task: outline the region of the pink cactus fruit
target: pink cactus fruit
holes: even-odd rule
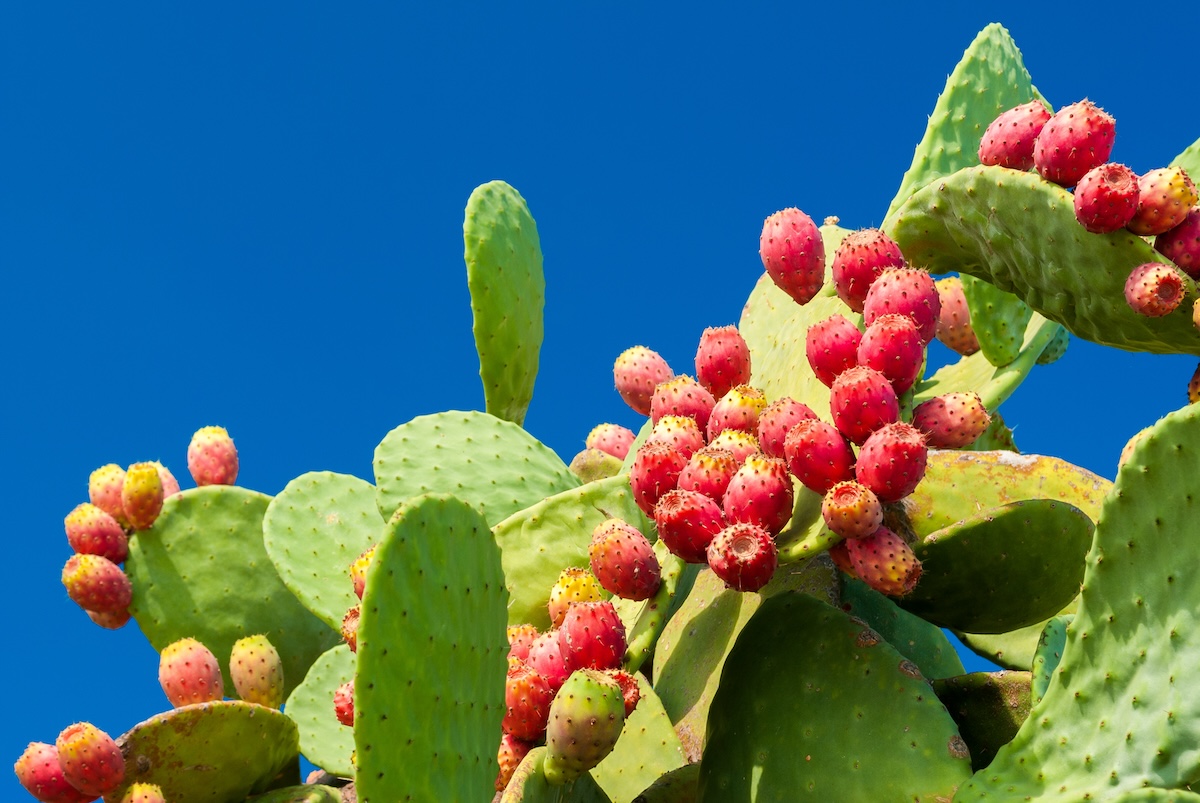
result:
[[[923,344],[928,344],[934,339],[940,314],[940,299],[934,279],[927,271],[913,268],[898,268],[884,271],[869,289],[864,304],[864,321],[868,327],[879,316],[891,313],[902,314],[911,317],[917,325]]]
[[[1145,263],[1134,268],[1127,279],[1124,288],[1125,297],[1129,307],[1139,314],[1149,317],[1162,317],[1174,311],[1181,304],[1186,292],[1186,285],[1183,277],[1177,269],[1162,263]]]
[[[510,665],[514,662],[526,662],[533,642],[540,634],[536,626],[531,624],[507,626],[506,633],[509,646],[508,658]]]
[[[710,441],[722,432],[728,430],[739,430],[753,434],[757,432],[758,419],[768,402],[762,390],[745,384],[741,384],[731,389],[717,401],[710,416],[707,427],[707,436]]]
[[[651,420],[655,425],[664,415],[676,415],[694,418],[702,432],[706,427],[710,416],[717,399],[691,376],[681,375],[658,385],[652,395],[650,414]]]
[[[63,519],[68,542],[72,549],[77,553],[99,555],[107,558],[114,563],[123,563],[128,553],[128,539],[120,524],[110,515],[92,503],[80,503]]]
[[[351,564],[349,571],[354,592],[358,599],[361,600],[365,591],[365,585],[368,571],[378,545],[372,545],[357,557]]]
[[[74,554],[67,560],[62,571],[61,579],[69,597],[83,609],[100,613],[118,612],[127,610],[132,598],[132,586],[129,579],[117,564],[102,556],[89,554]]]
[[[343,618],[340,630],[343,640],[354,654],[357,650],[357,635],[361,614],[361,605],[354,605],[349,608]]]
[[[549,715],[549,711],[556,689],[552,689],[549,680],[527,664],[518,664],[509,668],[506,678],[505,689],[506,711],[502,720],[502,730],[521,739],[534,742],[540,739],[544,733]]]
[[[122,527],[128,529],[129,523],[125,515],[121,494],[125,479],[125,470],[117,464],[107,464],[93,471],[89,478],[89,498],[90,502],[117,520]]]
[[[665,442],[649,442],[642,445],[636,453],[630,469],[630,485],[636,504],[648,515],[652,515],[655,505],[662,496],[676,487],[679,476],[688,459]]]
[[[1195,184],[1184,169],[1179,167],[1167,167],[1150,170],[1139,179],[1137,210],[1127,225],[1128,229],[1136,234],[1144,236],[1163,234],[1183,222],[1200,199]]]
[[[185,705],[222,700],[224,695],[224,682],[217,659],[210,649],[194,638],[182,638],[166,646],[160,654],[159,681],[169,701],[177,708]]]
[[[568,671],[586,668],[601,670],[616,668],[621,664],[627,646],[625,629],[611,601],[572,603],[564,617],[562,626],[557,631]]]
[[[195,431],[187,449],[187,463],[189,471],[197,486],[218,485],[234,485],[239,469],[238,453],[232,439],[224,428],[217,426],[207,426]]]
[[[1157,236],[1154,245],[1155,249],[1173,262],[1193,278],[1200,278],[1200,206],[1193,206],[1188,212],[1184,220],[1173,228]]]
[[[846,236],[835,252],[831,265],[831,273],[839,298],[854,312],[863,313],[865,299],[870,286],[885,269],[904,267],[905,262],[902,252],[896,243],[879,229],[868,228],[853,232]]]
[[[114,790],[123,782],[125,773],[125,761],[120,749],[112,737],[90,723],[80,722],[71,725],[61,731],[55,743],[64,778],[68,783],[86,795],[103,796]]]
[[[730,523],[750,523],[758,525],[773,535],[779,533],[791,518],[794,500],[793,485],[784,459],[770,457],[760,452],[750,456],[734,475],[724,495],[722,505],[726,520]]]
[[[1051,114],[1044,104],[1035,100],[1007,110],[995,118],[985,131],[978,150],[978,157],[982,165],[1001,166],[1026,172],[1034,166],[1034,142],[1044,126],[1051,118]]]
[[[1115,139],[1115,119],[1085,98],[1076,103],[1063,107],[1048,120],[1036,137],[1034,145],[1034,166],[1041,178],[1064,187],[1074,187],[1088,171],[1108,161]]]
[[[577,602],[591,602],[600,601],[606,598],[606,593],[597,577],[587,569],[576,567],[564,568],[549,592],[548,611],[553,627],[559,627],[570,605]]]
[[[898,314],[886,314],[874,319],[863,334],[857,353],[857,364],[872,368],[883,374],[892,385],[897,395],[903,394],[911,388],[921,373],[925,358],[925,346],[921,340],[921,334],[912,318]]]
[[[613,373],[615,386],[622,399],[638,414],[648,416],[651,409],[651,399],[657,386],[673,378],[674,373],[664,358],[656,352],[641,345],[628,348],[618,356],[614,363]]]
[[[355,716],[354,693],[354,679],[341,684],[334,692],[334,709],[337,720],[344,726],[353,727]]]
[[[718,532],[725,528],[726,522],[721,508],[713,498],[697,491],[677,489],[665,495],[656,505],[654,517],[659,538],[670,552],[688,563],[705,563],[707,559],[707,547]]]
[[[121,799],[119,803],[167,803],[162,788],[158,785],[146,782],[135,782],[130,785]]]
[[[901,422],[895,422],[884,426],[872,433],[860,449],[855,469],[855,479],[873,492],[884,502],[896,502],[911,494],[924,476],[927,463],[927,448],[924,434],[912,425]]]
[[[733,475],[741,464],[731,451],[711,444],[691,455],[678,477],[677,489],[698,492],[718,502],[723,499],[724,493]]]
[[[567,663],[565,648],[560,638],[560,632],[558,628],[545,632],[536,637],[530,647],[526,663],[546,679],[550,686],[556,693],[570,673]]]
[[[873,589],[889,596],[905,596],[916,586],[922,571],[922,566],[910,546],[894,531],[882,526],[872,534],[863,538],[849,539],[842,542],[853,569],[853,574]]]
[[[160,475],[153,463],[135,463],[127,469],[122,488],[122,505],[130,527],[134,530],[143,530],[151,527],[162,510],[164,499],[164,492]]]
[[[653,441],[666,443],[685,458],[689,458],[693,453],[706,445],[705,435],[693,418],[681,415],[665,415],[657,420],[645,442]]]
[[[92,611],[85,611],[92,622],[101,627],[106,629],[115,630],[124,626],[131,618],[131,612],[127,609],[115,611],[102,612]]]
[[[641,697],[640,689],[636,677],[632,674],[621,669],[611,669],[604,673],[617,682],[621,690],[624,706],[624,714],[627,719],[636,709]]]
[[[808,303],[823,286],[825,271],[825,248],[819,229],[809,216],[796,208],[789,208],[774,213],[765,220],[760,239],[760,256],[767,273],[776,285],[801,305]]]
[[[285,692],[283,663],[279,652],[264,634],[255,634],[238,639],[232,647],[229,668],[232,682],[239,697],[244,701],[276,709],[282,707]]]
[[[661,569],[650,542],[639,530],[624,520],[617,518],[609,518],[594,528],[589,550],[589,560],[592,573],[606,591],[620,598],[636,601],[648,599],[658,591],[661,579]]]
[[[728,588],[744,592],[758,591],[768,583],[773,575],[778,563],[777,548],[770,533],[758,525],[750,523],[738,523],[731,525],[720,532],[709,545],[707,552],[708,564],[716,576],[723,581]]]
[[[784,445],[788,431],[801,420],[817,418],[817,414],[806,405],[787,396],[771,401],[758,417],[757,435],[761,451],[771,457],[785,458]]]
[[[719,433],[710,440],[707,448],[713,450],[724,450],[730,452],[739,467],[752,454],[761,450],[756,436],[749,432],[732,429],[728,429]]]
[[[1139,184],[1137,175],[1128,167],[1123,164],[1108,162],[1089,170],[1079,181],[1074,193],[1073,202],[1076,219],[1091,233],[1111,233],[1123,228],[1129,224],[1138,208]]]
[[[941,449],[958,449],[971,445],[991,424],[991,417],[978,394],[971,392],[952,392],[922,402],[914,409],[911,424],[925,434],[927,447]]]
[[[827,527],[836,534],[844,538],[860,538],[871,534],[883,524],[883,509],[879,498],[868,488],[852,479],[835,484],[823,497],[821,512]]]
[[[158,461],[152,461],[151,463],[158,471],[163,489],[164,500],[173,496],[181,492],[178,481],[166,466]]]
[[[854,477],[855,455],[853,449],[844,436],[831,424],[816,418],[801,421],[790,430],[785,441],[785,456],[790,473],[807,488],[823,495],[835,484]]]
[[[736,386],[750,383],[751,372],[751,357],[748,345],[735,325],[706,328],[702,333],[695,358],[696,380],[711,393],[718,400]]]
[[[857,352],[863,333],[851,322],[839,313],[809,327],[806,333],[806,356],[809,364],[818,380],[828,387],[832,385],[837,376],[846,370],[857,365]]]
[[[935,286],[939,296],[939,316],[935,331],[936,338],[950,349],[961,355],[968,356],[979,351],[980,345],[971,323],[969,310],[960,276],[948,276],[936,281]]]
[[[517,768],[531,749],[535,746],[534,742],[520,739],[510,734],[504,733],[502,736],[498,750],[497,757],[499,768],[494,788],[498,792],[503,792],[511,780]]]
[[[630,429],[621,425],[612,423],[602,423],[592,429],[585,440],[585,447],[597,449],[621,460],[625,459],[632,444],[636,438],[635,433]]]
[[[864,366],[856,366],[840,374],[831,387],[830,402],[833,423],[839,432],[855,444],[862,444],[872,432],[885,425],[899,420],[899,404],[897,394],[887,377],[877,370]]]
[[[95,799],[96,795],[88,795],[72,786],[65,778],[56,746],[41,742],[31,742],[15,763],[14,770],[17,778],[22,787],[41,803],[86,803]]]

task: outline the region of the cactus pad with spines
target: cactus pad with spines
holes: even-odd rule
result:
[[[978,770],[987,766],[995,756],[1000,747],[1008,743],[1028,716],[1030,709],[1030,671],[1000,671],[994,672],[976,672],[933,681],[933,689],[959,727],[959,731],[970,750],[973,769]]]
[[[793,484],[794,500],[792,518],[776,536],[779,564],[792,563],[806,560],[822,553],[842,539],[827,527],[821,512],[823,497],[795,480]]]
[[[625,626],[627,646],[623,662],[627,671],[636,672],[650,655],[675,601],[679,582],[688,564],[670,552],[660,540],[654,543],[654,553],[660,565],[660,585],[658,591],[649,599],[641,601],[626,600],[615,596],[612,600],[619,616]]]
[[[543,769],[547,747],[541,746],[531,750],[516,769],[512,778],[497,803],[613,803],[588,772],[569,785],[552,785],[547,781]]]
[[[1170,162],[1169,166],[1183,168],[1194,181],[1200,180],[1200,139],[1197,139]]]
[[[342,725],[336,718],[334,706],[334,694],[341,685],[353,679],[355,671],[355,656],[347,645],[341,644],[326,652],[312,666],[302,682],[288,698],[284,710],[298,725],[301,752],[311,763],[334,775],[353,778],[354,768],[351,758],[354,750],[354,736],[352,728]]]
[[[1032,703],[1036,704],[1044,695],[1061,660],[1066,640],[1067,628],[1074,618],[1073,614],[1063,614],[1050,618],[1044,626],[1031,665],[1032,680],[1030,694]]]
[[[953,647],[941,629],[899,607],[889,598],[872,589],[861,581],[842,575],[841,608],[847,613],[863,621],[882,636],[905,657],[917,664],[923,675],[931,680],[964,674],[964,667]]]
[[[687,764],[682,746],[658,697],[644,676],[638,673],[636,677],[641,695],[637,707],[625,721],[621,735],[611,753],[589,772],[595,781],[615,803],[630,803],[639,793],[660,776]]]
[[[1015,360],[1021,352],[1027,327],[1034,311],[1019,298],[973,276],[963,274],[960,278],[969,310],[974,332],[980,345],[980,350],[992,366],[1003,367]]]
[[[664,774],[634,799],[633,803],[697,803],[700,764],[688,764]]]
[[[320,784],[302,784],[272,791],[261,795],[256,795],[246,799],[245,803],[343,803],[343,797],[340,789]]]

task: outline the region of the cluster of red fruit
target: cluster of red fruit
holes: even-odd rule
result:
[[[1139,176],[1126,165],[1109,161],[1115,138],[1115,119],[1086,99],[1067,106],[1052,115],[1040,101],[1031,101],[1003,112],[987,127],[978,151],[980,162],[1025,171],[1033,169],[1044,179],[1066,188],[1074,188],[1073,202],[1076,218],[1090,233],[1109,233],[1124,229],[1142,237],[1154,237],[1154,248],[1193,278],[1200,278],[1200,196],[1190,176],[1180,167],[1155,168]],[[1133,310],[1150,317],[1161,317],[1177,309],[1185,294],[1185,281],[1171,265],[1152,261],[1133,268],[1125,286],[1125,298]]]
[[[87,803],[111,792],[124,782],[125,762],[119,746],[111,736],[90,723],[82,722],[70,725],[61,732],[53,745],[40,742],[31,742],[15,764],[14,768],[19,782],[34,798],[43,803]],[[155,785],[134,783],[123,798],[121,803],[160,803],[164,800],[161,789]]]

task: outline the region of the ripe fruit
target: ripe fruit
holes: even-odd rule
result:
[[[56,746],[41,742],[31,742],[15,763],[14,770],[19,782],[34,798],[42,803],[86,803],[95,799],[95,795],[88,795],[78,790],[65,779]]]
[[[1133,268],[1124,286],[1124,292],[1127,303],[1135,312],[1148,317],[1162,317],[1172,312],[1179,306],[1186,292],[1184,277],[1175,269],[1162,263],[1146,263]]]
[[[757,431],[758,440],[762,452],[772,457],[785,458],[784,445],[788,431],[801,420],[817,418],[817,414],[806,405],[788,397],[782,397],[771,402],[759,416]],[[684,479],[681,474],[680,488]]]
[[[114,739],[102,730],[87,722],[71,724],[59,734],[55,743],[64,778],[79,791],[91,796],[101,796],[109,793],[123,782],[125,771],[124,757]]]
[[[940,308],[935,333],[936,338],[950,349],[961,355],[968,356],[979,351],[980,345],[971,324],[969,309],[963,289],[961,278],[957,276],[948,276],[936,281],[935,286],[938,292]]]
[[[1137,209],[1127,227],[1136,234],[1145,236],[1163,234],[1183,222],[1189,212],[1200,199],[1195,185],[1184,169],[1177,167],[1151,169],[1138,180],[1139,189]]]
[[[875,369],[884,375],[892,385],[897,395],[903,394],[912,387],[921,372],[925,358],[925,348],[915,322],[908,315],[886,314],[874,319],[864,332],[857,351],[857,364]]]
[[[662,496],[675,488],[680,474],[688,459],[665,442],[652,442],[644,443],[638,450],[630,467],[630,485],[636,503],[648,515],[652,515],[655,505]]]
[[[135,463],[127,469],[121,491],[122,507],[131,528],[135,530],[144,530],[153,525],[161,511],[165,497],[160,474],[153,463]]]
[[[62,571],[61,579],[70,599],[86,610],[101,613],[114,613],[127,610],[132,598],[132,585],[120,567],[105,557],[88,554],[75,554],[68,559]]]
[[[760,390],[745,384],[741,384],[731,389],[716,402],[709,419],[707,427],[707,438],[711,440],[725,430],[738,430],[753,433],[757,432],[758,417],[767,405],[765,394]]]
[[[716,400],[711,393],[690,376],[682,375],[662,383],[656,387],[651,400],[650,411],[651,420],[655,425],[665,414],[692,417],[703,432],[706,427]]]
[[[1034,166],[1034,147],[1035,139],[1051,116],[1050,111],[1039,101],[1035,100],[1012,108],[998,115],[984,132],[978,151],[978,157],[982,165],[996,165],[1022,171],[1028,170]]]
[[[650,542],[641,532],[627,522],[617,518],[609,518],[594,529],[589,549],[589,559],[592,572],[605,590],[621,598],[636,601],[648,599],[658,591],[661,577],[661,569]]]
[[[554,629],[536,637],[530,647],[526,663],[544,677],[554,691],[558,690],[570,673],[567,663],[565,650],[560,638],[560,630]]]
[[[838,296],[852,311],[861,313],[868,289],[882,271],[891,268],[904,267],[905,261],[898,245],[879,229],[869,228],[849,233],[835,251],[831,265],[831,272]]]
[[[94,504],[88,503],[80,503],[65,517],[64,524],[69,545],[77,553],[100,555],[117,564],[124,562],[128,553],[128,539],[119,522]]]
[[[353,728],[355,714],[354,697],[354,681],[350,680],[342,684],[335,690],[334,699],[335,716],[342,725]]]
[[[824,496],[822,503],[822,515],[827,527],[833,532],[845,538],[859,538],[872,534],[883,522],[883,513],[881,501],[870,489],[855,481],[851,480],[837,483]]]
[[[855,469],[855,479],[872,491],[884,502],[896,502],[912,493],[924,475],[927,462],[927,448],[924,435],[917,428],[902,422],[886,424],[870,435],[860,448]]]
[[[621,460],[625,459],[629,449],[636,438],[635,432],[621,425],[610,423],[602,423],[592,429],[585,440],[585,447],[598,449]]]
[[[1154,245],[1155,249],[1173,262],[1193,278],[1200,278],[1200,206],[1193,206],[1183,221],[1171,229],[1157,236]]]
[[[931,275],[923,270],[912,268],[901,268],[885,270],[869,288],[863,309],[865,325],[869,326],[877,318],[885,314],[892,313],[907,315],[913,319],[920,333],[922,343],[927,344],[934,339],[940,312],[940,300],[935,283]]]
[[[351,578],[354,592],[359,600],[363,598],[367,573],[371,564],[377,545],[372,545],[355,559],[351,565],[349,571]]]
[[[349,608],[343,618],[340,630],[343,640],[353,653],[357,651],[357,635],[361,614],[361,605],[354,605]]]
[[[857,366],[840,374],[831,387],[830,404],[833,422],[839,432],[852,442],[861,445],[874,430],[899,419],[899,404],[896,392],[886,376],[874,369],[864,366]]]
[[[505,629],[509,645],[508,657],[510,664],[515,660],[521,662],[526,661],[533,642],[539,634],[535,625],[528,624],[509,626]]]
[[[718,400],[735,386],[749,383],[751,374],[751,358],[749,347],[735,325],[706,329],[702,333],[695,358],[696,379]]]
[[[1138,177],[1130,168],[1122,164],[1109,162],[1092,169],[1080,179],[1074,193],[1073,202],[1076,219],[1089,231],[1095,233],[1107,233],[1116,231],[1129,224],[1138,208],[1139,188]]]
[[[155,784],[143,782],[135,782],[127,788],[119,803],[167,803],[161,787]]]
[[[664,415],[654,424],[650,434],[646,439],[645,444],[653,441],[666,443],[685,458],[689,458],[693,453],[706,445],[706,437],[693,418],[680,415]]]
[[[611,601],[576,603],[570,606],[557,633],[567,669],[571,671],[583,668],[588,668],[601,670],[615,668],[621,664],[626,648],[625,628]]]
[[[547,678],[526,664],[518,664],[510,667],[507,673],[505,687],[506,710],[501,725],[503,732],[524,740],[537,741],[543,735],[549,715],[550,706],[555,694]]]
[[[688,563],[704,563],[707,559],[707,547],[712,540],[726,525],[723,512],[717,502],[709,496],[694,490],[676,489],[663,496],[655,507],[654,518],[659,538],[669,551]]]
[[[743,463],[748,456],[760,450],[757,437],[749,432],[730,429],[721,432],[711,439],[706,448],[712,450],[720,449],[728,451],[739,466]]]
[[[125,470],[117,464],[107,464],[93,471],[89,478],[89,496],[90,502],[113,517],[124,528],[130,526],[124,512],[121,493],[125,478]]]
[[[575,567],[568,567],[562,571],[550,591],[548,605],[548,611],[553,627],[560,626],[568,608],[572,603],[602,601],[605,597],[604,590],[596,577],[586,569]]]
[[[926,443],[930,448],[949,449],[961,448],[972,444],[991,424],[991,417],[979,396],[973,392],[953,392],[927,400],[914,409],[911,424],[926,435]]]
[[[511,734],[502,734],[497,756],[499,768],[495,784],[495,790],[500,793],[506,788],[517,768],[528,753],[535,745],[531,742],[519,739]]]
[[[642,415],[650,415],[650,401],[656,387],[672,378],[674,374],[664,358],[656,352],[644,346],[632,346],[617,357],[614,363],[613,373],[615,386],[622,399],[636,412]]]
[[[187,463],[190,474],[198,486],[215,485],[213,484],[233,485],[239,472],[238,454],[233,442],[225,429],[218,426],[206,426],[196,431],[192,437],[187,450]]]
[[[793,485],[784,459],[770,457],[760,452],[750,456],[734,475],[723,498],[722,505],[726,520],[730,523],[754,523],[773,534],[780,532],[791,517],[793,506]]]
[[[732,589],[745,592],[757,591],[769,582],[777,566],[777,549],[771,534],[757,524],[739,523],[731,525],[719,533],[709,545],[707,552],[708,563],[716,576]]]
[[[842,434],[833,425],[815,418],[801,421],[792,428],[785,441],[785,456],[790,473],[805,486],[821,495],[838,482],[853,478],[855,458],[853,449]]]
[[[238,639],[232,647],[229,668],[231,679],[238,695],[242,700],[272,708],[280,708],[284,701],[284,685],[283,664],[279,653],[265,635],[257,634]]]
[[[922,567],[909,545],[894,531],[882,526],[872,534],[863,538],[849,539],[842,542],[843,548],[856,576],[873,589],[889,596],[902,596],[910,592],[916,585],[921,575]]]
[[[851,322],[839,313],[809,327],[806,333],[806,356],[809,364],[818,380],[828,387],[832,385],[837,376],[846,370],[857,365],[857,352],[863,333]]]
[[[160,654],[159,681],[169,701],[177,708],[184,705],[222,700],[224,695],[223,677],[215,655],[204,644],[193,638],[184,638],[169,644]]]
[[[1115,138],[1115,119],[1086,99],[1079,102],[1063,107],[1047,121],[1035,139],[1034,150],[1034,167],[1043,178],[1064,187],[1072,187],[1090,170],[1108,161]]]
[[[776,285],[802,306],[813,298],[824,284],[825,258],[824,244],[818,228],[808,215],[796,208],[788,208],[775,213],[766,219],[760,237],[760,256],[766,271]]]

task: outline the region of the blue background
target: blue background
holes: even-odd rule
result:
[[[0,9],[0,263],[5,281],[0,374],[4,379],[2,490],[9,550],[9,699],[0,729],[0,754],[15,760],[30,740],[52,741],[64,726],[86,719],[116,735],[168,706],[157,683],[157,656],[133,624],[115,633],[95,627],[67,597],[58,577],[69,554],[61,519],[87,497],[87,475],[99,465],[160,459],[188,486],[185,447],[196,428],[216,423],[229,429],[241,453],[240,484],[272,494],[303,471],[333,470],[371,479],[372,448],[391,428],[419,414],[482,407],[462,254],[462,208],[475,185],[501,177],[524,194],[539,225],[547,281],[546,338],[527,428],[568,461],[597,422],[640,423],[612,388],[612,361],[631,344],[658,349],[678,372],[688,372],[702,328],[733,323],[762,269],[756,243],[764,217],[788,205],[853,228],[879,225],[947,75],[980,28],[996,20],[1010,29],[1040,90],[1057,107],[1089,96],[1118,119],[1115,158],[1139,172],[1165,164],[1200,135],[1200,105],[1188,101],[1181,58],[1200,11],[1176,8],[1169,30],[1041,6],[1002,17],[955,3],[925,8],[676,4],[471,7],[446,3],[415,12],[389,4],[223,3],[189,11],[168,3],[65,4],[47,2]],[[1130,354],[1074,341],[1062,361],[1037,371],[1001,410],[1025,452],[1057,455],[1111,478],[1123,443],[1136,431],[1184,403],[1195,358]],[[24,796],[11,775],[0,780],[0,797]]]

